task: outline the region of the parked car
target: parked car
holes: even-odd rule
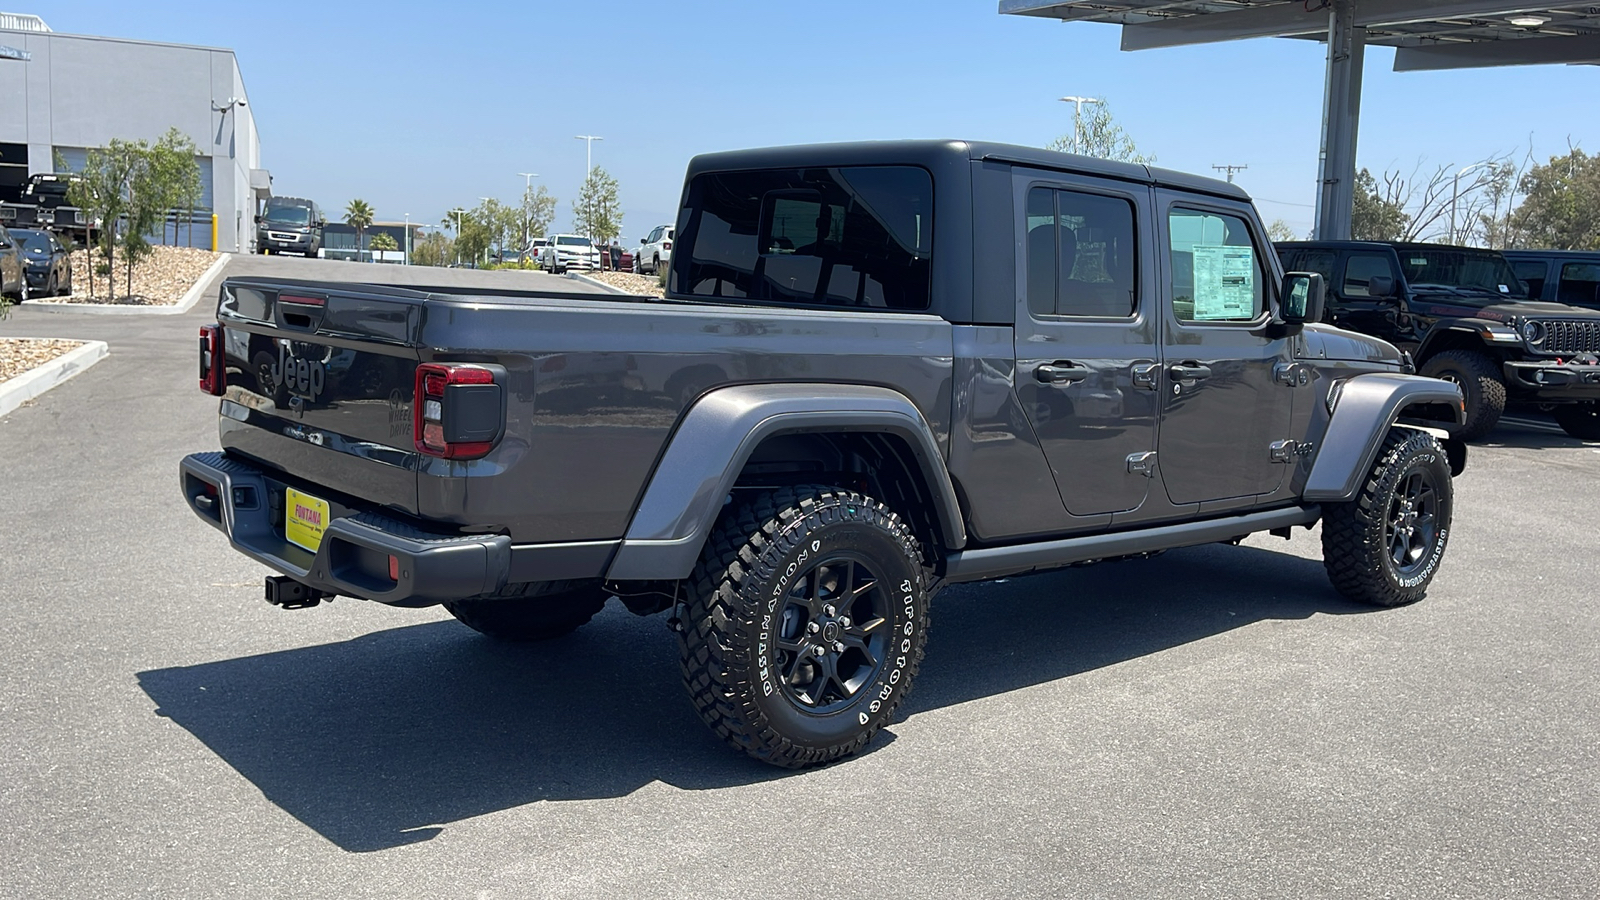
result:
[[[70,295],[72,291],[72,271],[70,250],[53,232],[37,229],[10,229],[10,235],[21,247],[25,273],[30,292],[36,295],[51,296]]]
[[[1502,252],[1521,281],[1527,286],[1530,299],[1561,303],[1600,311],[1600,251],[1507,250]]]
[[[1468,440],[1489,434],[1509,404],[1531,406],[1550,412],[1565,431],[1579,439],[1600,440],[1600,311],[1553,302],[1529,301],[1528,292],[1506,258],[1496,251],[1434,244],[1349,241],[1279,242],[1277,249],[1284,267],[1321,273],[1330,283],[1328,314],[1333,325],[1382,338],[1412,354],[1422,374],[1443,378],[1462,385],[1466,407],[1464,426],[1454,434]]]
[[[0,296],[9,297],[19,302],[26,301],[29,297],[29,290],[21,245],[11,236],[8,229],[0,228]]]
[[[323,244],[323,230],[327,223],[320,206],[313,201],[294,197],[273,197],[268,199],[263,213],[257,216],[257,252],[263,254],[268,252],[297,254],[307,257],[317,257]]]
[[[600,252],[587,236],[572,234],[557,234],[550,237],[547,245],[543,248],[540,263],[542,268],[555,274],[562,274],[570,268],[575,268],[593,271],[600,268]]]
[[[532,239],[526,254],[526,257],[535,264],[542,264],[543,249],[550,243],[547,238],[540,237]]]
[[[640,274],[657,274],[663,265],[670,265],[672,246],[675,233],[675,226],[671,224],[657,226],[640,240],[641,247],[635,257],[633,271]]]
[[[440,604],[465,625],[500,640],[548,640],[581,627],[614,596],[634,614],[671,613],[684,682],[697,713],[731,746],[776,766],[815,766],[859,751],[894,717],[922,662],[931,598],[944,586],[1308,527],[1320,521],[1324,569],[1337,590],[1358,602],[1391,607],[1423,598],[1451,535],[1453,478],[1466,463],[1466,446],[1446,433],[1460,420],[1459,386],[1410,374],[1402,353],[1382,340],[1320,324],[1323,276],[1282,272],[1248,194],[1224,181],[1016,146],[944,141],[890,141],[739,151],[695,157],[685,179],[682,241],[667,299],[536,291],[461,290],[233,276],[221,286],[216,323],[202,327],[200,387],[220,399],[220,452],[193,453],[180,463],[183,502],[247,556],[273,569],[265,598],[294,609],[340,594],[406,607]],[[280,348],[269,380],[290,395],[284,408],[249,396],[258,379],[222,350],[237,330]],[[322,363],[332,346],[355,354],[344,375]]]

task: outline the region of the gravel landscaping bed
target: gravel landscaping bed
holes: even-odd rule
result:
[[[655,276],[638,275],[626,272],[598,271],[583,273],[594,279],[632,294],[648,295],[660,297],[664,295],[664,291]]]
[[[107,297],[108,280],[99,274],[94,277],[96,296],[90,297],[89,256],[85,249],[72,253],[73,292],[70,297],[34,297],[29,303],[87,303],[156,306],[175,306],[221,254],[207,250],[182,247],[156,246],[152,255],[134,267],[131,296],[125,279],[126,269],[119,255],[116,265],[116,286],[120,295],[114,300]]]
[[[0,383],[46,363],[82,345],[82,341],[52,339],[0,338]]]

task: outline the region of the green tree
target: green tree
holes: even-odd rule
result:
[[[1600,249],[1600,155],[1590,156],[1577,147],[1571,147],[1567,154],[1550,158],[1548,163],[1531,167],[1522,177],[1518,186],[1524,197],[1509,218],[1516,245],[1541,249],[1586,250]]]
[[[1396,241],[1404,238],[1411,220],[1402,202],[1381,192],[1376,179],[1367,168],[1363,168],[1357,173],[1353,195],[1351,230],[1351,238],[1357,240]]]
[[[1267,227],[1267,237],[1273,242],[1297,240],[1297,236],[1292,227],[1284,220],[1280,218],[1275,220]]]
[[[151,149],[151,166],[155,170],[159,189],[162,220],[162,239],[165,244],[165,219],[170,214],[173,221],[173,244],[177,241],[179,222],[176,214],[180,211],[186,212],[192,221],[192,211],[198,204],[202,194],[199,166],[196,161],[198,149],[191,139],[174,127],[169,129]],[[192,246],[192,227],[190,241]]]
[[[452,244],[458,264],[466,259],[477,263],[492,244],[492,228],[480,218],[482,212],[481,208],[469,211],[458,207],[445,217],[442,223],[456,231],[456,236]]]
[[[1115,120],[1108,102],[1101,100],[1095,103],[1086,104],[1080,115],[1075,112],[1075,135],[1071,132],[1056,139],[1046,148],[1053,151],[1075,153],[1081,155],[1140,164],[1154,163],[1156,157],[1139,154],[1133,140]]]
[[[618,182],[601,167],[595,167],[583,183],[577,199],[573,203],[575,229],[598,243],[606,243],[620,234],[622,218],[618,196]]]
[[[380,232],[373,235],[369,243],[369,249],[376,251],[394,251],[399,249],[396,240],[389,234],[385,232]]]
[[[68,191],[68,202],[81,209],[89,220],[94,247],[103,256],[108,278],[108,296],[115,301],[114,256],[119,223],[127,211],[133,180],[143,163],[144,149],[141,145],[114,138],[105,148],[89,149],[81,179],[71,184]],[[91,261],[89,272],[91,297],[95,296],[94,274],[97,268]]]
[[[452,241],[441,233],[434,231],[414,241],[410,261],[412,265],[427,266],[445,266],[453,255]]]
[[[356,230],[356,260],[360,261],[365,231],[373,223],[374,215],[372,207],[364,200],[357,198],[351,200],[347,205],[344,222]]]
[[[517,211],[517,226],[521,243],[519,249],[526,251],[534,238],[545,237],[554,219],[557,203],[556,198],[549,193],[544,186],[539,186],[536,191],[525,191],[521,204]]]

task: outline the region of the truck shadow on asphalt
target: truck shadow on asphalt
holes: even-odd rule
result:
[[[164,715],[188,731],[290,814],[347,852],[383,850],[430,839],[449,823],[538,801],[620,797],[658,780],[685,790],[725,788],[793,775],[738,756],[711,738],[682,695],[674,644],[660,616],[638,620],[613,605],[575,635],[540,645],[502,646],[447,620],[380,631],[348,641],[138,674],[139,683]],[[1156,653],[1259,621],[1367,611],[1342,599],[1328,586],[1320,562],[1257,549],[1214,546],[1176,551],[1152,560],[1112,563],[990,584],[953,587],[935,599],[928,655],[902,720],[921,711],[1000,694]],[[894,739],[886,732],[873,743],[879,749]]]

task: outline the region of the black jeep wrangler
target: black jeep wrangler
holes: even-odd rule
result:
[[[1413,354],[1421,373],[1461,384],[1466,399],[1466,422],[1454,435],[1470,441],[1492,431],[1509,403],[1527,405],[1550,413],[1567,433],[1583,440],[1600,440],[1600,311],[1532,298],[1506,258],[1496,251],[1434,244],[1347,241],[1277,243],[1279,255],[1286,269],[1322,273],[1329,286],[1326,319],[1337,326],[1379,337]]]

